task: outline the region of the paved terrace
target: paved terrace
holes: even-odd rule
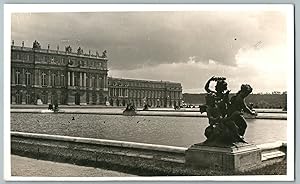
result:
[[[120,177],[137,176],[131,174],[120,172],[102,169],[98,168],[81,166],[65,163],[54,162],[50,161],[41,160],[13,155],[11,157],[11,176],[35,177]]]

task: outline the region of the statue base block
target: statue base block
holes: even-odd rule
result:
[[[235,172],[242,171],[247,171],[252,169],[260,165],[261,165],[261,150],[254,145],[250,144],[243,143],[235,146],[212,146],[200,144],[196,144],[191,146],[186,152],[185,158],[186,160],[186,165],[189,167],[198,168],[196,169],[203,168],[207,168],[216,170],[231,171]]]
[[[43,105],[43,101],[42,103],[41,99],[37,99],[37,105]]]

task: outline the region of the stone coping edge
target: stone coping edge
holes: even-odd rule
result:
[[[194,114],[194,112],[181,112],[183,113],[173,112],[166,113],[160,112],[162,113],[156,112],[149,112],[149,110],[147,114],[147,111],[138,111],[136,115],[133,116],[156,116],[175,117],[195,117],[206,118],[207,116],[203,114]],[[123,113],[121,112],[82,112],[76,111],[72,112],[68,111],[70,112],[58,112],[58,114],[87,114],[106,115],[123,115]],[[245,119],[261,119],[280,120],[287,120],[287,117],[268,116],[258,116],[254,118],[249,117],[245,117]],[[44,112],[44,113],[40,111],[18,111],[13,109],[9,112],[14,113],[27,113],[40,114],[55,113],[53,112]]]
[[[185,152],[188,148],[182,147],[171,146],[161,145],[142,143],[132,142],[123,141],[111,140],[103,139],[85,138],[81,137],[63,136],[59,135],[41,134],[34,133],[18,132],[11,132],[11,136],[15,136],[22,137],[38,139],[44,139],[61,141],[72,142],[83,143],[101,145],[106,146],[110,146],[126,148],[128,148],[150,150],[175,153],[184,154]]]
[[[261,149],[262,150],[269,150],[283,147],[287,147],[287,142],[285,141],[275,141],[277,142],[266,143],[257,145],[257,147]]]

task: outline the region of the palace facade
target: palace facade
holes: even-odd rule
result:
[[[134,104],[136,106],[142,106],[147,104],[153,107],[169,107],[180,106],[182,101],[182,87],[180,83],[176,83],[167,81],[157,81],[141,80],[131,79],[113,78],[109,77],[108,80],[109,98],[109,102],[111,105],[122,106],[126,105],[128,103]]]
[[[11,104],[35,104],[39,103],[46,104],[59,104],[78,105],[97,104],[102,105],[125,106],[129,103],[133,103],[137,106],[142,106],[146,103],[152,106],[159,107],[167,107],[180,105],[182,100],[182,88],[180,83],[176,83],[165,81],[153,81],[130,79],[125,79],[108,77],[108,72],[106,50],[100,56],[99,53],[93,54],[89,51],[88,53],[84,53],[80,46],[74,53],[70,46],[64,48],[64,51],[59,50],[58,45],[56,50],[52,50],[48,44],[47,49],[42,49],[39,43],[35,41],[32,47],[24,47],[24,41],[21,46],[15,46],[13,42],[11,48]]]
[[[65,48],[65,51],[55,50],[50,50],[50,46],[48,44],[48,49],[41,49],[41,48],[38,42],[34,42],[32,48],[24,47],[24,41],[21,46],[11,46],[11,104],[36,104],[39,98],[43,104],[67,104],[72,105],[101,104],[105,104],[108,98],[107,73],[107,59],[104,52],[102,56],[83,53],[82,49],[78,48],[77,53],[72,52],[72,48],[69,46]]]

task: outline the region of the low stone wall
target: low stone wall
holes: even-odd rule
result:
[[[169,175],[176,174],[177,171],[186,169],[185,158],[185,154],[188,148],[140,143],[122,141],[99,139],[75,137],[54,135],[27,133],[21,132],[11,132],[11,153],[14,154],[39,159],[72,163],[79,165],[85,165],[109,169],[119,171],[126,171],[132,173],[136,173],[144,175]],[[278,142],[274,143],[270,143],[256,146],[261,150],[261,163],[257,168],[283,160],[286,156],[286,143]]]
[[[128,170],[133,173],[137,170],[140,174],[141,170],[145,171],[144,175],[172,173],[172,170],[184,167],[185,159],[185,152],[187,148],[159,145],[147,144],[121,141],[98,139],[74,137],[42,134],[38,134],[19,132],[11,132],[11,152],[14,154],[39,159],[63,162],[74,163],[80,165],[86,165],[116,170]]]

